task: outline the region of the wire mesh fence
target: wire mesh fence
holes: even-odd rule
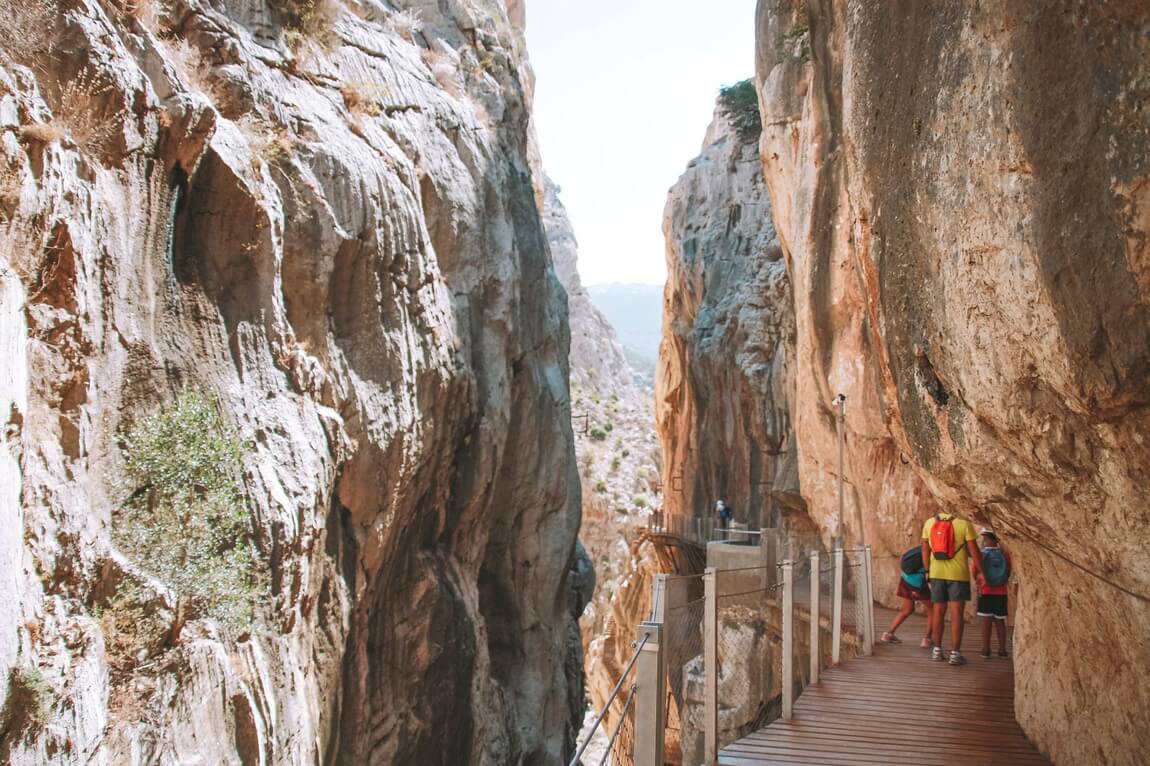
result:
[[[834,626],[833,622],[834,606],[834,576],[835,568],[833,555],[821,558],[818,575],[819,579],[819,634],[820,654],[822,658],[822,667],[828,667],[832,664],[833,656],[833,643]]]
[[[804,557],[797,560],[794,564],[792,575],[794,598],[792,622],[794,636],[791,642],[791,656],[793,672],[793,691],[796,696],[810,681],[810,653],[811,649],[809,625],[811,601],[811,572],[808,558]]]
[[[633,685],[619,700],[622,705],[621,711],[615,722],[607,752],[599,763],[606,766],[606,759],[609,752],[611,766],[633,766],[634,762],[635,740],[635,713],[634,704],[637,691]]]
[[[777,574],[764,566],[717,572],[717,710],[719,747],[725,746],[761,727],[777,714],[777,702],[781,689],[781,644]]]
[[[691,763],[684,760],[684,753],[693,751],[692,743],[684,740],[690,737],[698,738],[702,720],[692,720],[689,710],[693,698],[701,699],[704,670],[703,658],[705,598],[701,597],[680,605],[669,607],[665,612],[664,623],[667,639],[666,668],[668,676],[664,752],[665,762],[673,764]]]
[[[865,631],[867,630],[868,608],[864,594],[863,580],[865,576],[865,566],[864,555],[861,550],[849,549],[844,551],[844,576],[847,582],[846,590],[849,596],[844,596],[843,633],[850,633],[851,642],[856,652],[864,645]]]

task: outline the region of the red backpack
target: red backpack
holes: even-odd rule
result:
[[[944,519],[936,514],[934,523],[931,528],[929,543],[932,555],[935,560],[944,561],[953,559],[956,553],[954,527],[951,518]]]

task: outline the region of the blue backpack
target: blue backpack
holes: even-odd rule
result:
[[[982,551],[982,568],[985,581],[988,586],[998,586],[1005,585],[1009,578],[1009,565],[1001,548],[995,547],[988,547]]]
[[[904,553],[901,557],[900,567],[903,574],[912,575],[920,573],[925,571],[923,565],[921,546],[915,546]]]

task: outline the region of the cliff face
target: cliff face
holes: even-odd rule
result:
[[[608,396],[630,390],[635,385],[616,330],[593,302],[582,282],[578,269],[578,246],[573,227],[559,196],[561,188],[548,178],[545,183],[544,220],[549,245],[557,275],[568,296],[568,311],[571,336],[570,357],[571,381],[573,385]]]
[[[790,417],[794,387],[790,346],[795,342],[790,281],[771,219],[771,211],[755,142],[740,135],[720,108],[707,134],[703,150],[671,190],[664,216],[668,275],[664,300],[664,336],[657,379],[657,425],[663,449],[663,478],[668,512],[689,517],[713,514],[716,500],[722,498],[735,509],[735,520],[758,527],[778,524],[788,508],[802,510]],[[790,518],[806,520],[801,513]]]
[[[794,413],[802,488],[816,522],[830,530],[834,513],[834,394],[847,394],[849,536],[879,545],[879,554],[899,551],[936,502],[999,529],[1014,552],[1021,582],[1017,616],[1017,715],[1029,735],[1059,763],[1133,763],[1141,761],[1150,688],[1128,669],[1150,662],[1150,626],[1150,570],[1146,566],[1150,408],[1150,250],[1150,129],[1145,109],[1150,62],[1149,12],[1142,3],[903,5],[900,10],[828,0],[761,0],[758,13],[758,79],[764,116],[763,162],[795,293],[798,401]]]
[[[0,262],[0,400],[5,422],[0,460],[0,665],[7,687],[5,754],[15,763],[559,763],[570,748],[582,704],[576,617],[583,605],[567,583],[579,521],[579,494],[568,404],[566,303],[547,254],[529,125],[530,75],[522,47],[522,5],[447,1],[402,14],[379,2],[84,2],[62,4],[4,3],[11,24],[0,39],[0,210],[4,223]],[[180,623],[174,594],[148,570],[151,561],[127,558],[110,543],[123,506],[139,493],[124,471],[125,432],[185,388],[206,392],[237,433],[256,546],[269,583],[257,627],[228,638],[209,619]],[[144,608],[159,627],[139,652],[116,657],[108,609]],[[17,686],[38,703],[16,711]],[[160,595],[145,604],[130,603],[140,588]]]

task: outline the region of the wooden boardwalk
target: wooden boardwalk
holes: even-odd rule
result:
[[[925,619],[916,614],[899,629],[902,645],[876,644],[873,657],[852,659],[822,672],[820,684],[806,688],[795,702],[793,720],[776,720],[765,728],[726,747],[720,752],[719,763],[725,766],[753,766],[809,763],[818,766],[899,764],[1024,765],[1049,763],[1029,742],[1013,716],[1013,661],[994,657],[988,661],[979,656],[980,635],[977,626],[967,625],[963,648],[969,664],[957,668],[930,660],[929,651],[918,646],[925,629]],[[875,617],[881,632],[894,616],[892,612],[876,608]]]

